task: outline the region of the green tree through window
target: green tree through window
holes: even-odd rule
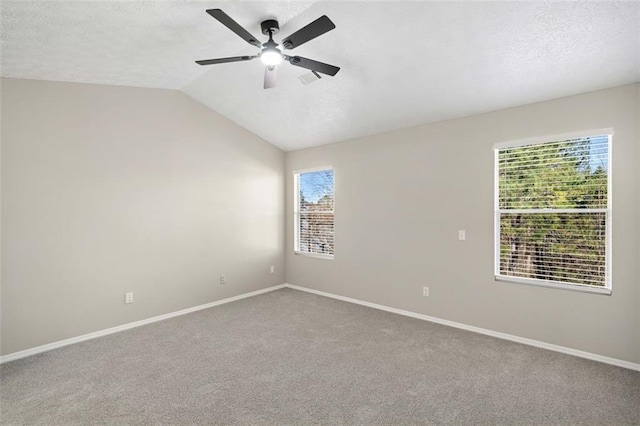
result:
[[[496,218],[499,231],[499,247],[496,271],[498,276],[586,286],[609,287],[608,242],[609,200],[608,186],[609,172],[609,135],[497,149],[497,205]]]

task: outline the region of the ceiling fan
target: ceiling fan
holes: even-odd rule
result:
[[[295,66],[311,70],[320,79],[320,73],[332,76],[336,75],[340,68],[335,66],[298,56],[290,56],[282,53],[282,49],[291,50],[335,28],[335,24],[325,15],[312,22],[284,39],[280,45],[273,40],[273,36],[279,32],[279,25],[277,21],[272,19],[263,21],[261,25],[262,33],[270,38],[262,44],[251,34],[220,9],[210,9],[205,11],[250,44],[261,49],[261,53],[251,56],[242,56],[195,61],[200,65],[208,65],[252,60],[259,57],[265,65],[264,89],[276,87],[277,66],[284,60]]]

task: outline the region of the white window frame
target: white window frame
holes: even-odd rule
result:
[[[299,202],[299,174],[330,170],[333,172],[334,182],[334,209],[332,212],[334,216],[334,248],[335,246],[335,170],[332,165],[312,168],[293,171],[293,192],[294,218],[293,222],[294,228],[294,254],[309,257],[333,260],[335,253],[335,247],[334,250],[334,254],[329,254],[308,252],[299,250],[299,223],[300,219]]]
[[[612,152],[612,139],[614,132],[612,128],[601,129],[559,134],[533,138],[508,141],[494,144],[494,280],[500,281],[559,289],[608,295],[612,295]],[[570,284],[556,281],[500,275],[500,215],[507,212],[516,213],[522,211],[528,213],[584,213],[586,209],[528,209],[524,210],[510,209],[499,210],[499,153],[501,149],[575,139],[603,135],[608,135],[607,207],[588,210],[591,212],[601,212],[606,214],[605,245],[606,258],[605,263],[605,275],[607,279],[604,287],[598,287],[581,284]]]

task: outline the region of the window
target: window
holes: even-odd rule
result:
[[[294,173],[294,198],[295,234],[294,249],[297,254],[313,255],[318,257],[333,258],[334,252],[334,172],[331,167]]]
[[[496,244],[495,277],[499,279],[524,283],[609,294],[611,289],[611,244],[610,153],[611,131],[586,132],[594,136],[567,136],[547,139],[543,142],[525,142],[496,145],[495,150],[495,220]]]

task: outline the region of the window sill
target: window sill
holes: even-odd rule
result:
[[[494,278],[497,281],[511,282],[512,283],[536,286],[573,291],[591,293],[606,295],[611,295],[613,291],[609,288],[601,287],[594,287],[576,284],[568,284],[546,281],[531,279],[512,277],[507,276],[495,275]]]
[[[329,260],[333,260],[334,259],[334,255],[332,255],[317,253],[308,252],[294,251],[294,254],[297,255],[308,257],[325,259]]]

